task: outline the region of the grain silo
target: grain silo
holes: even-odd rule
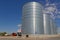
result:
[[[22,13],[23,11],[22,18],[22,33],[25,34],[44,34],[43,21],[43,15],[42,10],[43,8],[41,4],[37,2],[30,2],[26,3],[23,7]]]
[[[43,15],[44,23],[43,21],[44,25],[44,34],[48,34],[46,35],[51,34],[50,22],[50,14],[48,13],[44,13]]]

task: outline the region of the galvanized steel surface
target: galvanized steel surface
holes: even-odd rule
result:
[[[22,18],[23,16],[22,21],[23,19],[22,26],[22,33],[25,34],[43,34],[44,32],[43,23],[43,19],[42,6],[40,3],[36,2],[30,2],[26,4],[23,6],[23,14]]]

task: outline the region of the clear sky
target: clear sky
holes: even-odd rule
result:
[[[44,0],[0,0],[0,32],[4,31],[3,32],[5,31],[10,33],[11,32],[16,32],[18,28],[18,26],[17,25],[22,23],[22,18],[21,20],[22,14],[22,9],[23,5],[27,2],[34,1],[41,2],[43,5],[47,2]],[[60,1],[60,0],[52,0],[49,2],[54,3],[59,3]],[[57,22],[58,26],[60,26],[59,22],[60,24],[60,19],[56,19],[56,24]],[[58,7],[59,9],[59,6]]]

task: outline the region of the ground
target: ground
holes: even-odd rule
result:
[[[16,37],[12,36],[0,36],[0,40],[60,40],[60,35],[54,35],[52,36],[47,35],[43,36],[29,36],[28,38],[24,36],[20,37],[14,36]]]

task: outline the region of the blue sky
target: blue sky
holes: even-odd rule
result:
[[[17,25],[22,23],[22,18],[21,20],[22,14],[22,9],[23,5],[27,2],[35,1],[40,2],[44,5],[45,5],[46,1],[44,0],[0,0],[0,32],[5,32],[3,31],[10,32],[16,32],[18,28],[18,26]],[[60,0],[51,0],[50,3],[59,3],[60,1]],[[56,21],[57,25],[60,26],[60,19],[57,18]]]

